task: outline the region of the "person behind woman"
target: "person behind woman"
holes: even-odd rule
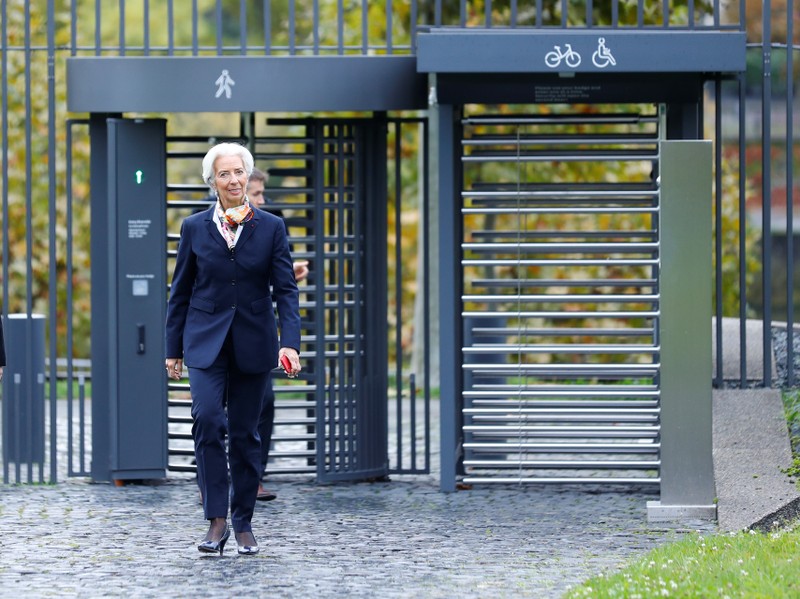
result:
[[[267,469],[271,447],[275,415],[275,394],[270,375],[270,380],[266,386],[265,394],[262,400],[262,408],[258,428],[261,441],[261,476],[265,478]],[[283,213],[278,209],[270,206],[271,202],[264,194],[266,184],[269,176],[267,172],[254,168],[248,181],[247,190],[247,197],[252,206],[263,209],[283,219]],[[293,266],[295,278],[298,283],[303,280],[309,275],[308,261],[294,261]],[[257,500],[266,501],[274,500],[278,496],[273,492],[267,490],[259,483]]]
[[[229,507],[239,554],[252,555],[259,551],[251,525],[261,471],[260,457],[261,445],[257,429],[262,399],[270,370],[278,366],[280,355],[290,360],[292,377],[299,373],[300,322],[298,292],[284,223],[280,218],[252,208],[244,192],[255,161],[249,151],[239,144],[223,143],[212,147],[203,159],[203,178],[219,200],[206,211],[188,216],[182,224],[166,319],[166,366],[168,377],[181,379],[184,363],[188,369],[191,393],[195,457],[205,516],[210,522],[208,532],[198,548],[201,552],[222,553],[230,534],[227,519]],[[280,343],[272,302],[276,304],[280,326]],[[230,448],[226,453],[226,432]]]

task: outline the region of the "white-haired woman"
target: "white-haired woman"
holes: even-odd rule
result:
[[[298,293],[284,222],[279,218],[251,207],[246,195],[247,182],[254,165],[252,154],[240,144],[224,143],[212,147],[203,159],[203,178],[218,199],[208,210],[187,217],[183,222],[167,312],[166,333],[166,370],[171,379],[181,379],[184,363],[188,369],[192,400],[193,434],[198,477],[205,516],[211,523],[205,538],[197,547],[202,552],[222,554],[230,533],[227,520],[229,507],[239,554],[252,555],[259,552],[251,524],[261,472],[259,439],[257,428],[262,399],[270,371],[279,365],[279,357],[286,356],[291,364],[290,376],[299,374],[300,323]],[[274,317],[273,300],[278,311],[280,334]]]

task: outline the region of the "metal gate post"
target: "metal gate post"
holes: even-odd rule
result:
[[[712,267],[711,250],[712,142],[701,141],[665,141],[660,143],[661,215],[659,230],[661,242],[660,275],[661,316],[659,322],[661,366],[661,486],[660,501],[648,502],[648,520],[716,519],[715,490],[712,455],[712,370],[711,353]]]
[[[92,435],[92,480],[97,481],[160,478],[165,477],[167,462],[167,382],[163,370],[163,330],[166,306],[166,223],[165,121],[161,119],[133,119],[110,118],[99,124],[93,116],[90,127],[92,146],[92,364],[93,368]]]
[[[431,260],[431,280],[438,280],[439,304],[439,332],[438,347],[440,354],[440,490],[444,492],[455,492],[461,449],[461,395],[462,391],[461,348],[462,312],[461,308],[460,223],[458,194],[462,185],[456,175],[459,171],[454,150],[456,137],[455,120],[455,107],[451,105],[438,105],[435,98],[435,76],[430,76],[434,84],[431,88],[430,125],[429,131],[431,152],[430,171],[430,181],[432,196],[431,208],[436,211],[430,222],[431,232],[439,238],[431,242],[438,245],[438,260]],[[432,348],[437,346],[433,334],[431,340]]]

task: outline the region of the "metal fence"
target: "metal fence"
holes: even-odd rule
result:
[[[737,77],[719,77],[707,84],[706,135],[715,145],[714,311],[717,322],[733,318],[738,343],[729,347],[720,325],[713,340],[717,356],[738,352],[740,370],[732,377],[725,374],[718,359],[713,383],[747,386],[798,386],[791,367],[777,383],[773,375],[773,324],[786,322],[787,364],[795,362],[796,249],[794,205],[798,194],[794,174],[800,165],[796,145],[795,107],[798,76],[795,62],[797,2],[790,0],[780,6],[791,17],[779,20],[777,5],[767,0],[751,16],[744,2],[644,0],[606,3],[535,0],[496,2],[386,2],[379,7],[367,2],[266,2],[195,0],[190,2],[2,0],[0,4],[0,183],[2,207],[2,311],[8,324],[8,314],[44,314],[47,321],[45,383],[48,450],[35,471],[17,472],[14,480],[56,480],[67,472],[59,469],[57,421],[84,426],[80,403],[86,395],[87,373],[75,365],[88,357],[86,328],[90,312],[85,299],[89,256],[85,229],[89,150],[82,128],[86,116],[68,113],[65,102],[65,59],[83,56],[226,56],[415,54],[417,34],[432,27],[518,29],[618,28],[628,30],[727,30],[748,32],[748,71]],[[764,350],[762,364],[747,364],[747,347],[759,343]],[[68,438],[83,455],[85,437],[70,430]],[[59,416],[57,397],[68,396],[68,416]],[[69,465],[69,474],[86,474],[86,464]],[[14,377],[5,377],[4,400],[10,395]],[[26,328],[27,346],[32,345],[33,328]]]

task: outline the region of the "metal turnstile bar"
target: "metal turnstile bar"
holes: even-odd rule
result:
[[[491,328],[487,327],[476,327],[471,329],[471,333],[474,339],[478,340],[483,337],[499,338],[525,338],[529,339],[539,337],[570,337],[579,336],[583,338],[597,338],[618,337],[623,338],[640,337],[652,339],[655,332],[653,328],[600,328],[588,327],[584,329],[573,327],[527,327],[523,329],[518,328],[504,327]]]
[[[564,206],[534,207],[529,207],[507,206],[509,207],[491,208],[474,208],[466,207],[461,209],[462,214],[466,215],[473,214],[483,215],[494,214],[529,215],[570,214],[587,215],[592,214],[596,215],[601,214],[655,214],[659,211],[657,207],[614,206],[592,207],[568,207]]]
[[[496,425],[466,425],[463,430],[479,435],[492,437],[501,436],[506,437],[512,435],[518,439],[533,438],[572,438],[576,437],[587,438],[656,438],[659,431],[659,426],[644,426],[622,425],[606,427],[597,426],[563,425],[535,425],[518,423],[520,424]]]
[[[468,282],[471,288],[532,288],[557,286],[570,288],[575,287],[580,288],[603,287],[608,286],[638,288],[645,288],[654,287],[658,282],[654,279],[590,279],[572,280],[537,278],[532,280],[526,279],[510,278],[504,279],[473,279]]]
[[[511,413],[521,408],[539,408],[551,410],[575,408],[583,410],[600,410],[607,409],[619,413],[623,412],[628,409],[644,409],[658,411],[659,405],[657,400],[621,399],[608,401],[576,399],[566,400],[541,400],[526,398],[507,397],[507,399],[476,399],[472,396],[466,396],[472,400],[469,404],[473,407],[465,409],[475,410],[487,408],[492,409],[501,409],[506,412]]]
[[[553,239],[576,238],[590,239],[594,240],[599,238],[611,240],[608,243],[622,243],[619,239],[637,240],[641,239],[640,243],[646,243],[658,239],[658,233],[654,231],[632,231],[614,230],[597,231],[567,230],[560,231],[554,230],[512,231],[489,231],[477,230],[472,232],[472,238],[477,239]]]
[[[612,302],[627,303],[648,303],[659,302],[660,296],[656,294],[557,294],[536,294],[520,295],[516,294],[498,295],[481,295],[475,294],[463,295],[461,299],[465,302],[504,303],[511,301],[525,303],[559,303],[563,302],[586,303],[608,303]]]
[[[518,115],[510,114],[506,115],[476,116],[465,117],[460,121],[465,125],[487,125],[491,124],[500,125],[556,125],[590,124],[594,125],[605,124],[625,124],[632,125],[649,124],[658,125],[658,115],[643,115],[639,113],[617,113],[607,114],[559,114],[537,115]]]
[[[524,483],[529,484],[622,484],[626,485],[650,483],[655,485],[660,484],[660,478],[656,477],[649,478],[593,476],[588,475],[584,477],[510,477],[479,477],[467,476],[462,479],[465,484],[520,484]]]
[[[475,185],[460,192],[468,207],[482,206],[487,207],[517,204],[521,207],[531,207],[546,204],[554,206],[582,206],[587,207],[600,205],[623,206],[655,206],[658,202],[657,194],[653,189],[639,185],[630,189],[590,187],[568,187],[554,188],[539,186],[524,186],[509,188],[495,186],[489,187]]]
[[[627,259],[555,259],[510,259],[466,259],[461,261],[462,266],[575,266],[656,266],[660,263],[658,259],[637,259],[633,258]]]
[[[588,327],[584,328],[574,327],[532,327],[521,330],[517,327],[475,327],[471,329],[472,337],[491,336],[513,336],[517,335],[534,336],[572,336],[576,335],[585,336],[652,336],[656,330],[652,328],[608,328]]]
[[[660,352],[660,347],[629,344],[625,345],[581,344],[568,344],[528,345],[517,345],[504,344],[500,345],[478,345],[462,348],[463,354],[471,354],[486,355],[491,354],[510,355],[528,355],[557,353],[562,354],[656,354]]]
[[[594,149],[586,149],[580,152],[536,152],[529,150],[525,152],[516,153],[512,150],[505,152],[485,152],[475,151],[472,155],[462,157],[462,162],[480,163],[529,162],[551,162],[555,161],[568,162],[609,162],[646,160],[651,161],[657,157],[659,151],[655,149],[635,151],[631,150],[607,151],[602,152]]]
[[[518,136],[511,134],[502,135],[496,134],[484,135],[474,138],[462,140],[462,147],[466,148],[478,146],[499,146],[518,145],[522,146],[537,145],[590,145],[594,144],[603,146],[618,145],[631,145],[635,146],[642,145],[657,147],[658,141],[657,135],[648,133],[621,135],[616,133],[606,134],[576,135],[566,134],[561,135],[526,133]]]
[[[462,243],[462,250],[480,253],[494,252],[501,253],[574,253],[625,253],[652,254],[658,251],[659,244],[651,242],[608,242],[604,243],[590,242],[572,242],[568,243],[555,241],[536,243],[532,242],[516,243],[503,242],[485,243]]]
[[[511,418],[529,419],[531,417],[546,417],[557,419],[576,417],[580,419],[597,418],[601,420],[615,419],[619,418],[622,421],[647,419],[648,421],[658,416],[660,410],[657,406],[646,408],[627,406],[622,404],[615,408],[591,406],[574,406],[566,407],[544,406],[531,407],[522,405],[515,407],[511,406],[499,407],[464,408],[462,413],[475,416],[497,417],[504,420]]]
[[[462,316],[496,317],[500,315],[507,318],[542,318],[563,319],[586,318],[613,318],[617,319],[626,318],[655,318],[660,315],[658,311],[643,310],[639,311],[615,311],[600,310],[596,311],[505,311],[500,313],[487,311],[468,311],[462,312]],[[524,329],[518,332],[524,333]]]
[[[608,442],[588,441],[583,443],[571,442],[538,442],[521,440],[512,442],[485,442],[481,443],[471,442],[465,442],[463,448],[488,453],[558,453],[569,454],[574,453],[585,454],[657,454],[660,449],[660,443],[649,439],[643,439],[640,443],[622,442]]]
[[[547,469],[584,469],[588,466],[599,469],[657,469],[661,466],[659,461],[646,459],[638,460],[633,459],[629,460],[548,460],[524,459],[511,459],[479,460],[464,460],[464,466],[468,467],[495,468],[524,468]]]

